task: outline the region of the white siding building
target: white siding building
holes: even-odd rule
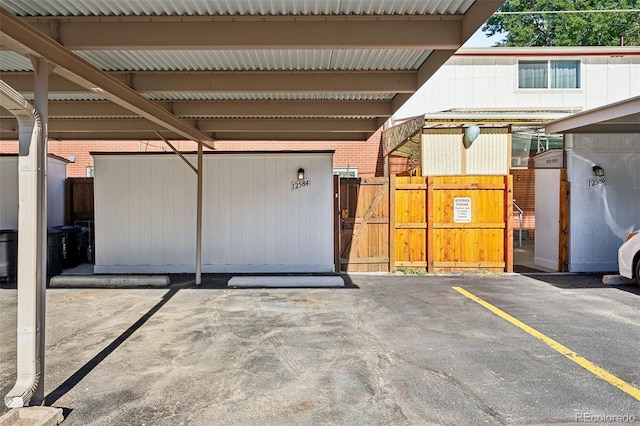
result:
[[[414,96],[409,99],[387,123],[386,128],[412,117],[425,115],[425,128],[462,127],[476,123],[482,128],[510,125],[512,140],[511,167],[526,167],[530,148],[535,147],[534,138],[549,140],[551,135],[545,135],[545,123],[640,95],[640,47],[570,47],[532,48],[494,48],[460,49]],[[569,210],[569,233],[567,261],[560,252],[558,218],[559,172],[550,169],[536,170],[535,181],[535,264],[547,268],[583,272],[613,271],[617,269],[617,249],[630,231],[640,226],[640,187],[637,170],[640,157],[640,125],[624,134],[575,135],[564,142],[564,156],[553,156],[558,164],[550,168],[566,168],[570,187]],[[460,162],[456,155],[436,156],[423,150],[423,163],[430,169],[447,170]],[[596,187],[587,187],[594,174],[592,169],[595,164],[605,169],[607,184]],[[423,135],[437,130],[423,130]]]
[[[503,113],[508,116],[518,112],[531,115],[549,111],[548,118],[592,108],[640,95],[640,47],[565,47],[543,48],[489,48],[461,49],[444,64],[390,119],[388,126],[407,117],[443,112],[454,112]]]

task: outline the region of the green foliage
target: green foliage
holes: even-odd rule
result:
[[[499,10],[501,12],[531,12],[525,14],[503,15],[497,14],[491,17],[481,29],[488,35],[505,34],[505,40],[495,45],[502,46],[620,46],[620,35],[624,33],[625,45],[640,46],[640,12],[558,13],[535,13],[543,11],[627,10],[640,8],[640,0],[507,0]]]
[[[403,267],[399,267],[398,269],[397,267],[397,271],[406,275],[411,275],[424,276],[428,275],[428,272],[424,270],[418,269],[407,268]]]

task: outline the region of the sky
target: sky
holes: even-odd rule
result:
[[[483,47],[489,47],[502,39],[504,35],[495,35],[489,38],[479,29],[469,39],[462,47],[466,48]]]

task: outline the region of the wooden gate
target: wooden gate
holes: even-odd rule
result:
[[[512,176],[461,176],[397,177],[391,176],[391,198],[390,271],[400,268],[420,269],[435,272],[474,270],[502,271],[513,272],[513,232],[511,226],[512,214]]]
[[[339,215],[340,227],[339,240],[340,254],[340,270],[354,272],[376,272],[389,270],[389,178],[348,178],[340,180],[340,207]]]
[[[93,178],[68,178],[65,182],[65,223],[68,225],[73,225],[78,221],[94,221],[94,191]]]
[[[511,184],[512,176],[435,176],[428,178],[427,200],[428,212],[428,236],[427,240],[428,268],[430,272],[447,271],[456,271],[469,269],[512,272],[513,234],[511,226],[513,212],[512,205],[513,201]]]

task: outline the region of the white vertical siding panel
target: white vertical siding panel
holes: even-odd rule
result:
[[[280,235],[276,242],[277,254],[276,264],[286,264],[292,260],[288,258],[288,254],[291,249],[290,229],[293,223],[292,218],[293,215],[287,201],[290,189],[290,182],[293,177],[289,169],[289,159],[283,156],[279,156],[275,158],[275,166],[276,174],[274,184],[277,199],[277,228]]]
[[[153,164],[150,159],[144,159],[140,162],[139,183],[140,189],[139,204],[141,212],[139,216],[140,238],[140,245],[141,253],[137,254],[150,264],[156,265],[158,260],[149,251],[149,242],[152,238],[154,233],[154,219],[155,211],[151,209],[154,192],[155,194],[159,190],[149,191],[144,189],[155,185],[152,179]]]
[[[14,230],[18,228],[18,158],[13,156],[0,157],[0,229],[12,229]]]
[[[230,205],[232,210],[231,221],[231,234],[232,236],[230,254],[230,264],[239,264],[243,258],[243,233],[242,220],[236,220],[244,216],[243,190],[243,181],[247,174],[251,173],[250,170],[246,170],[247,166],[242,159],[237,158],[229,159],[231,170],[240,170],[243,172],[238,175],[234,175],[230,183],[231,196]]]
[[[449,72],[442,76],[439,86],[440,90],[439,102],[445,102],[449,99],[450,105],[442,110],[448,110],[457,106],[472,107],[474,104],[473,99],[474,95],[473,91],[474,87],[474,67],[468,66],[473,60],[462,58],[455,62],[461,66],[450,66]]]
[[[119,218],[116,228],[120,227],[117,231],[120,237],[116,242],[117,250],[115,254],[117,261],[117,265],[127,265],[130,258],[130,233],[132,232],[131,225],[128,220],[130,183],[128,164],[126,158],[122,157],[117,160],[117,170],[112,171],[115,175],[115,183],[112,194],[113,203],[117,208],[116,216]]]
[[[127,222],[130,228],[127,236],[129,240],[127,256],[127,262],[134,264],[145,264],[145,258],[149,258],[148,253],[144,253],[142,246],[142,218],[148,216],[142,210],[141,195],[142,197],[141,183],[141,169],[144,164],[144,159],[134,161],[127,158],[126,162],[129,173],[130,180],[128,190],[122,195],[126,195],[128,199]]]
[[[157,161],[162,169],[163,179],[163,187],[166,191],[167,197],[163,199],[162,212],[162,218],[161,222],[163,225],[159,231],[162,233],[163,239],[162,263],[170,259],[175,251],[180,249],[175,238],[175,229],[173,225],[175,222],[175,211],[173,208],[173,199],[175,191],[182,190],[176,184],[175,178],[173,175],[173,163],[172,159],[164,158],[158,158]]]
[[[584,79],[586,91],[585,102],[583,109],[591,109],[606,104],[608,97],[608,80],[607,71],[608,69],[607,60],[602,58],[590,58],[583,69],[585,73]]]
[[[509,167],[509,155],[510,147],[508,143],[508,132],[506,128],[481,128],[481,133],[466,152],[467,168],[466,166],[467,174],[474,175],[507,175]]]
[[[149,199],[147,206],[148,210],[149,241],[148,250],[150,258],[150,264],[155,265],[161,265],[164,260],[163,251],[164,243],[163,226],[162,226],[164,214],[164,203],[166,190],[165,186],[163,168],[163,162],[159,159],[156,161],[150,160],[149,180],[146,182],[149,189],[147,190]]]
[[[462,153],[461,149],[462,143],[462,129],[443,129],[435,131],[428,131],[422,135],[422,172],[424,176],[435,175],[457,175],[462,173]]]
[[[252,248],[253,256],[252,263],[258,265],[262,265],[266,264],[267,241],[275,236],[271,230],[267,229],[265,225],[265,219],[268,210],[273,207],[267,203],[265,193],[266,187],[269,183],[266,179],[266,169],[270,167],[266,157],[258,157],[253,159],[253,166],[256,178],[253,189],[253,201],[254,205],[252,221],[254,228],[255,237]]]
[[[308,264],[313,262],[314,253],[319,253],[318,241],[314,241],[316,234],[319,240],[318,232],[321,228],[320,223],[311,224],[312,209],[319,207],[313,205],[312,198],[312,194],[317,193],[319,194],[322,188],[322,180],[320,176],[320,160],[311,158],[304,158],[299,161],[299,167],[305,168],[305,178],[309,179],[310,186],[293,191],[291,195],[297,198],[293,200],[294,204],[297,200],[298,210],[298,242],[299,246],[298,251],[298,262],[304,264]],[[293,166],[294,178],[297,174],[297,166]]]
[[[187,264],[186,255],[188,248],[186,238],[187,225],[185,221],[187,214],[185,207],[187,201],[186,194],[188,190],[188,184],[185,178],[185,172],[188,166],[182,163],[179,158],[171,158],[171,164],[173,196],[172,205],[165,207],[173,212],[172,222],[167,224],[173,231],[172,239],[175,249],[171,250],[165,259],[165,263],[170,264]],[[193,239],[188,240],[193,244]]]
[[[473,86],[468,90],[473,98],[473,107],[478,108],[485,108],[495,104],[496,84],[495,64],[493,59],[488,58],[483,61],[476,61],[476,67],[470,67],[473,71],[473,82],[483,82],[483,84],[476,84],[474,89]]]
[[[66,161],[48,157],[47,166],[47,226],[50,227],[64,225],[64,215],[65,207],[64,203],[65,197],[65,190],[66,168],[67,164]]]
[[[630,70],[626,59],[619,63],[609,63],[607,72],[608,80],[608,103],[612,103],[623,100],[629,97],[630,89]]]
[[[323,264],[334,264],[333,254],[334,250],[334,215],[338,213],[334,209],[334,199],[335,197],[333,183],[333,162],[330,158],[328,162],[326,157],[322,163],[321,173],[322,181],[322,185],[320,197],[328,200],[321,204],[319,209],[316,210],[317,215],[312,223],[321,223],[321,245],[320,243],[322,257],[320,259]]]
[[[535,204],[536,208],[535,215],[536,230],[534,254],[534,264],[540,266],[554,270],[558,270],[559,248],[559,217],[560,207],[559,203],[560,181],[560,170],[556,169],[537,169],[535,172]]]
[[[108,230],[106,203],[107,190],[102,177],[105,171],[106,165],[103,158],[99,157],[94,157],[94,231],[96,236],[94,246],[94,264],[97,266],[103,263],[106,258],[107,254],[106,250],[108,241],[106,237]]]
[[[510,107],[518,105],[514,95],[517,83],[514,79],[515,75],[513,71],[514,67],[514,63],[513,59],[507,58],[498,58],[494,69],[496,74],[495,75],[496,83],[495,96],[493,106]],[[490,105],[486,105],[486,107],[490,107]]]
[[[281,219],[278,214],[279,205],[281,201],[277,195],[278,191],[277,174],[277,158],[270,158],[265,166],[264,173],[264,195],[265,211],[263,221],[265,233],[265,252],[263,256],[264,264],[277,264],[279,250],[277,245],[282,231],[280,221]]]

